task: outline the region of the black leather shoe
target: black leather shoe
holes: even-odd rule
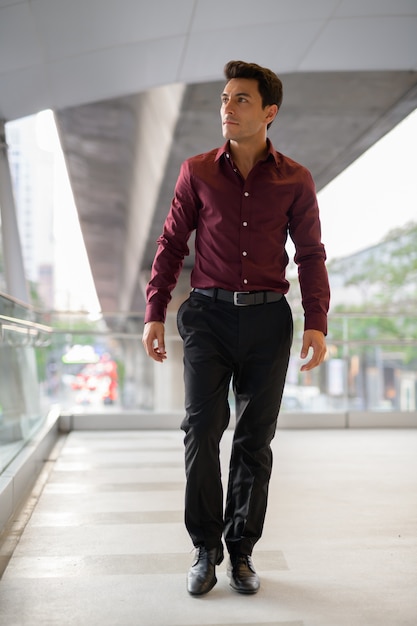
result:
[[[207,593],[213,588],[217,581],[215,573],[215,566],[220,564],[223,560],[223,546],[222,543],[219,547],[208,550],[203,546],[197,547],[194,561],[188,573],[187,582],[187,590],[192,595],[202,595]]]
[[[259,590],[260,584],[259,578],[254,568],[252,560],[250,555],[236,554],[238,555],[231,555],[227,573],[230,578],[230,586],[239,593],[246,594],[254,594]]]

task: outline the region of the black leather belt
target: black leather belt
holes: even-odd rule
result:
[[[282,298],[282,294],[276,292],[270,291],[240,292],[235,292],[217,288],[204,289],[194,288],[194,292],[211,298],[214,300],[218,300],[227,302],[237,306],[247,306],[258,305],[268,303],[277,302]]]

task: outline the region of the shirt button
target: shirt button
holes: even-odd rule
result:
[[[247,192],[244,192],[244,196],[247,197],[249,196],[249,192],[245,191]]]
[[[242,254],[243,256],[247,256],[247,252],[245,251],[243,251]]]
[[[245,227],[249,224],[245,221],[243,223],[244,228]]]
[[[249,282],[248,281],[247,279],[244,279],[243,282],[245,285]]]
[[[226,154],[226,158],[228,158],[229,160],[230,156],[227,152]]]

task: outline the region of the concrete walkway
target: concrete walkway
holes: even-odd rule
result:
[[[254,562],[261,579],[261,589],[256,596],[241,596],[229,588],[225,562],[218,569],[218,584],[206,597],[194,598],[187,594],[185,584],[186,572],[192,560],[191,546],[183,525],[183,496],[184,482],[182,433],[174,431],[71,432],[65,441],[19,543],[0,582],[0,626],[230,626],[417,626],[417,430],[367,430],[299,431],[279,430],[273,444],[275,462],[264,535],[254,553]],[[221,450],[225,479],[232,432],[226,432]]]

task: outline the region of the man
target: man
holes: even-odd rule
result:
[[[165,361],[164,324],[167,305],[181,270],[191,232],[196,230],[194,267],[191,276],[192,293],[178,311],[178,328],[184,344],[185,417],[183,421],[186,476],[185,525],[196,549],[195,560],[188,573],[187,590],[193,596],[209,592],[217,582],[215,568],[223,559],[222,534],[230,557],[228,572],[232,589],[245,594],[257,593],[260,583],[251,558],[253,547],[262,535],[272,463],[270,444],[275,433],[292,341],[292,314],[285,298],[289,285],[284,275],[288,259],[285,248],[288,232],[295,245],[305,319],[301,358],[306,358],[311,347],[313,356],[300,369],[306,371],[318,366],[324,359],[329,290],[315,189],[310,173],[303,167],[275,150],[267,137],[267,130],[277,114],[282,100],[282,83],[273,72],[260,66],[232,60],[224,67],[227,83],[221,96],[221,119],[225,146],[186,160],[182,165],[170,211],[160,237],[148,288],[143,343],[148,355],[159,363]],[[224,513],[219,458],[219,442],[229,422],[230,412],[227,398],[231,380],[236,401],[236,422],[231,455],[226,503]]]

